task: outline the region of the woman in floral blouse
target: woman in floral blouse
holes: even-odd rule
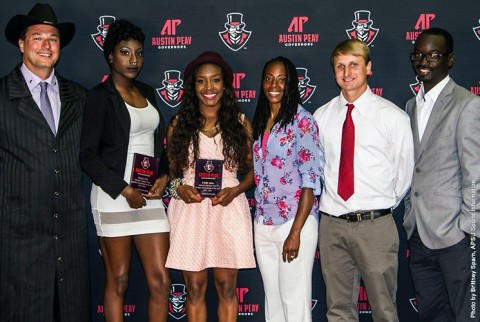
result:
[[[312,322],[311,309],[312,272],[318,236],[318,202],[315,196],[321,194],[321,181],[323,170],[323,155],[320,150],[317,124],[311,114],[301,106],[296,69],[291,61],[283,57],[278,57],[266,62],[262,75],[262,85],[253,122],[254,134],[254,168],[256,208],[254,228],[256,255],[263,281],[266,298],[265,309],[265,320],[277,322]]]

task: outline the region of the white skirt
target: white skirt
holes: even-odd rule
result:
[[[158,199],[147,199],[147,205],[139,209],[131,209],[124,196],[120,195],[115,199],[112,198],[99,187],[94,184],[92,184],[91,199],[92,212],[96,229],[97,236],[106,237],[115,237],[154,233],[169,232],[170,230],[169,223],[166,214],[165,207],[162,200]]]

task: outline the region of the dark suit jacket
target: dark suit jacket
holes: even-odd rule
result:
[[[53,135],[39,108],[33,99],[18,65],[10,74],[0,79],[0,305],[1,319],[7,321],[53,321],[55,284],[57,289],[61,321],[90,321],[88,249],[87,221],[79,155],[81,126],[85,99],[85,90],[79,85],[56,74],[58,80],[61,105],[61,112],[57,136]]]
[[[405,201],[406,208],[405,212],[404,225],[409,239],[416,227],[424,244],[431,249],[439,249],[454,245],[464,238],[466,233],[480,237],[480,204],[479,200],[480,192],[480,98],[450,80],[437,98],[421,141],[418,134],[417,111],[416,101],[414,97],[406,104],[406,110],[411,119],[414,143],[415,170],[413,177],[410,196]]]
[[[130,117],[124,102],[109,77],[104,83],[100,83],[90,91],[87,97],[85,114],[82,133],[80,158],[82,166],[95,184],[99,186],[113,198],[117,197],[128,184],[124,179],[125,170],[130,131]],[[162,114],[157,107],[154,90],[148,85],[141,82],[135,81],[135,85],[140,91],[159,112],[160,122],[156,130],[154,138],[154,146],[155,156],[161,158],[160,175],[168,173],[168,163],[164,152],[165,124]]]

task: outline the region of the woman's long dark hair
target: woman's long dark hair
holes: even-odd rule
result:
[[[274,63],[281,63],[285,66],[287,80],[284,93],[282,99],[280,109],[274,123],[280,123],[280,127],[286,127],[288,123],[292,123],[297,112],[298,105],[301,103],[298,85],[298,77],[295,65],[287,58],[280,56],[268,61],[264,66],[261,78],[259,96],[253,120],[253,136],[254,140],[260,137],[263,133],[265,131],[270,114],[270,110],[269,103],[263,90],[263,79],[268,66]]]
[[[195,76],[200,64],[191,74],[184,87],[184,97],[178,113],[174,117],[171,122],[174,128],[168,147],[168,155],[170,162],[177,174],[186,169],[194,165],[189,163],[189,147],[191,143],[193,147],[193,163],[199,156],[199,130],[205,125],[205,119],[198,108],[199,102],[195,90]],[[221,136],[223,143],[223,154],[226,168],[231,169],[236,167],[241,168],[244,166],[244,162],[249,152],[248,137],[245,129],[239,118],[241,111],[237,103],[231,80],[225,76],[225,72],[222,70],[224,85],[224,89],[221,101],[221,106],[217,114],[218,119],[217,124],[220,126]]]

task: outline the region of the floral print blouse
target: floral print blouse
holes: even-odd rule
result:
[[[259,217],[263,215],[263,225],[279,225],[295,218],[302,188],[312,188],[315,195],[321,195],[324,159],[319,144],[319,136],[317,124],[310,112],[299,106],[293,124],[287,124],[286,128],[276,123],[272,129],[265,147],[265,151],[262,151],[262,136],[256,139],[253,145],[254,167],[254,176],[256,187],[255,193],[256,205],[255,219],[258,223]],[[310,213],[318,220],[318,199],[316,199]]]

